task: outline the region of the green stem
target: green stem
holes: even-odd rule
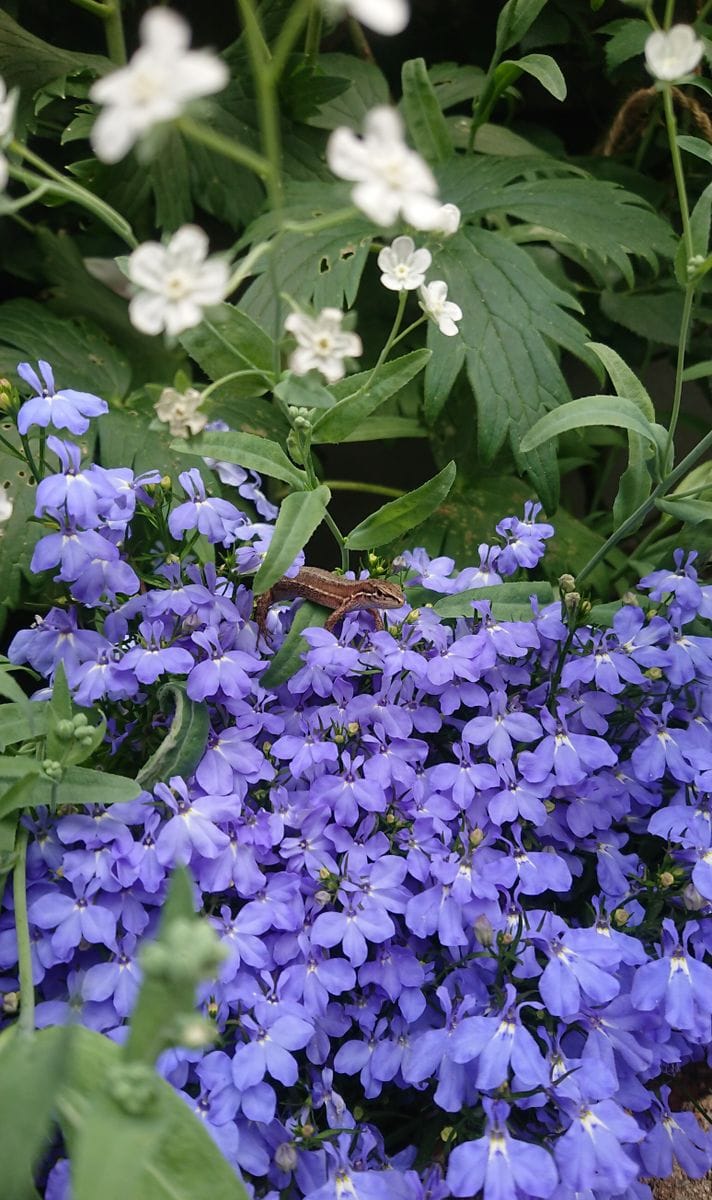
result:
[[[104,17],[104,31],[108,56],[116,65],[124,65],[127,60],[126,46],[120,0],[107,1],[105,7],[107,11]]]
[[[186,116],[182,116],[175,123],[176,128],[188,138],[205,146],[252,171],[265,181],[270,177],[270,165],[265,157],[245,146],[234,142],[217,131]]]
[[[712,7],[712,0],[707,0],[707,3],[705,3],[697,15],[697,20],[701,21],[705,18],[707,14]]]
[[[402,321],[408,297],[407,291],[401,291],[398,295],[398,305],[394,321],[386,342],[368,378],[356,394],[358,395],[368,390],[372,385],[377,373],[386,360],[392,347],[396,342]]]
[[[322,22],[322,9],[320,0],[311,0],[309,15],[305,40],[305,56],[308,64],[313,65],[318,57],[321,42]]]
[[[40,428],[39,453],[39,468],[41,478],[44,478],[45,472],[45,456],[47,436],[47,428]]]
[[[417,328],[427,322],[428,318],[424,315],[422,315],[394,338],[391,344],[391,349],[407,337]]]
[[[271,64],[270,68],[271,80],[274,86],[278,84],[287,62],[307,18],[311,19],[314,7],[319,8],[319,3],[313,4],[312,0],[298,0],[289,10],[279,35],[272,49]]]
[[[672,408],[665,453],[664,466],[668,462],[671,451],[680,413],[685,359],[690,330],[695,293],[695,284],[688,284],[685,293],[678,347]]]
[[[100,0],[70,0],[70,2],[100,18],[105,20],[108,10],[108,6]]]
[[[260,371],[256,369],[245,369],[229,373],[210,383],[201,394],[201,404],[215,391],[223,385],[235,379],[245,377],[253,377],[258,374],[264,381],[271,385],[273,381]]]
[[[327,510],[324,515],[325,522],[335,539],[339,547],[341,560],[341,569],[345,572],[349,570],[349,552],[344,538],[335,522]]]
[[[324,231],[332,227],[338,227],[346,220],[358,215],[358,210],[353,206],[348,206],[308,221],[285,221],[283,225],[283,231],[308,234]]]
[[[26,146],[14,139],[8,148],[54,182],[51,190],[81,205],[97,216],[132,248],[137,247],[138,242],[125,218],[104,201],[77,183],[63,175]],[[32,173],[11,164],[9,169],[12,177],[20,180],[30,187],[42,184],[49,189],[50,185]]]
[[[355,481],[345,480],[324,480],[325,485],[329,487],[331,491],[346,491],[383,496],[389,498],[399,498],[407,493],[402,489],[378,484],[369,484]]]
[[[251,0],[236,0],[243,24],[254,82],[263,152],[268,163],[267,188],[271,208],[279,217],[283,206],[283,189],[281,171],[281,139],[278,109],[275,92],[276,83],[272,73],[272,57]]]
[[[579,588],[584,580],[606,556],[612,548],[625,538],[636,531],[649,512],[654,508],[656,500],[672,489],[690,470],[694,465],[712,446],[712,431],[710,431],[690,453],[653,490],[650,495],[619,528],[609,537],[604,545],[599,548],[578,574],[576,578],[576,584]]]
[[[666,0],[666,3],[664,19],[664,28],[667,29],[671,26],[674,14],[675,4],[675,0]]]
[[[29,441],[26,434],[20,434],[20,440],[23,447],[26,462],[30,469],[36,483],[40,482],[42,477],[36,464],[29,445]]]
[[[15,927],[18,952],[19,978],[21,1005],[18,1026],[23,1034],[30,1035],[34,1032],[35,1016],[35,1001],[27,904],[26,879],[26,859],[28,839],[28,830],[21,823],[18,827],[16,842],[16,853],[17,857],[13,872],[13,892]]]
[[[26,461],[24,457],[11,442],[2,435],[0,435],[0,444],[6,447],[7,451],[20,461],[24,462]]]
[[[360,23],[353,17],[348,17],[348,24],[349,32],[353,46],[357,53],[363,60],[371,63],[375,63],[375,57],[371,47]]]
[[[689,207],[681,155],[677,140],[677,127],[672,96],[672,88],[666,84],[663,88],[663,97],[667,134],[670,148],[681,216],[687,263],[693,257],[694,249],[690,220]]]

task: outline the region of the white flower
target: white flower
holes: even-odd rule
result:
[[[90,98],[105,107],[93,126],[91,137],[93,149],[102,161],[113,163],[123,158],[136,141],[156,124],[176,119],[191,100],[217,92],[226,86],[229,75],[225,63],[209,51],[189,51],[190,28],[182,18],[170,10],[162,7],[149,10],[142,19],[140,26],[141,46],[127,65],[98,80],[90,90]]]
[[[17,96],[17,88],[8,93],[4,80],[0,76],[0,147],[4,147],[12,138]],[[0,151],[0,190],[3,190],[7,183],[8,177],[8,165],[5,156]]]
[[[425,274],[431,264],[432,256],[427,249],[421,248],[416,250],[413,239],[408,236],[400,236],[395,239],[389,247],[383,247],[378,256],[378,265],[382,272],[381,283],[387,288],[394,291],[416,290],[425,282]]]
[[[405,144],[402,119],[395,109],[383,105],[370,110],[365,119],[363,138],[359,138],[351,129],[340,127],[333,132],[327,145],[327,161],[334,174],[340,178],[355,182],[352,200],[374,223],[385,226],[393,224],[400,215],[416,229],[432,229],[441,210],[437,197],[437,184],[428,166],[420,156]]]
[[[446,203],[440,207],[436,216],[436,220],[432,227],[433,232],[441,233],[446,236],[450,236],[457,232],[460,226],[461,220],[461,211],[454,203]]]
[[[12,500],[4,489],[0,489],[0,526],[6,523],[12,515],[14,505]]]
[[[386,35],[398,34],[404,30],[410,17],[409,5],[406,0],[322,0],[323,6],[328,15],[340,17],[345,13],[378,33]]]
[[[196,435],[204,428],[208,420],[207,414],[199,411],[203,395],[197,390],[191,387],[184,393],[179,392],[175,387],[163,388],[158,401],[154,407],[159,420],[168,424],[171,435],[175,437],[187,438],[188,434]]]
[[[156,334],[165,329],[168,334],[175,335],[200,323],[204,308],[217,304],[223,299],[229,282],[229,265],[220,257],[207,258],[208,238],[202,229],[192,225],[185,225],[176,232],[165,246],[156,242],[146,242],[133,251],[128,260],[127,271],[129,278],[139,289],[130,301],[129,316],[134,326],[146,334]]]
[[[336,308],[323,308],[315,319],[299,313],[290,313],[285,322],[285,329],[294,335],[298,346],[289,358],[289,368],[298,375],[303,375],[315,368],[330,382],[335,382],[345,375],[344,359],[362,355],[362,341],[356,334],[342,330],[341,326],[344,314]]]
[[[436,323],[441,333],[447,336],[455,336],[458,332],[456,322],[461,321],[463,314],[461,308],[455,303],[447,300],[448,286],[444,281],[434,281],[420,288],[420,305],[426,315]]]
[[[645,45],[645,57],[648,70],[653,76],[662,81],[672,82],[694,71],[703,56],[704,46],[690,25],[678,24],[666,31],[655,31],[648,36]]]

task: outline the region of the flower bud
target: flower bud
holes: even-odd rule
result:
[[[279,1170],[286,1172],[291,1172],[296,1168],[298,1160],[298,1154],[295,1146],[293,1142],[282,1142],[276,1149],[274,1155],[274,1161]]]
[[[215,1041],[216,1031],[213,1025],[207,1020],[193,1014],[183,1020],[176,1022],[175,1029],[175,1042],[190,1049],[199,1049],[209,1046]]]
[[[568,612],[575,612],[578,610],[581,603],[581,597],[579,592],[575,591],[569,591],[564,596],[564,604]]]
[[[639,599],[635,592],[629,590],[624,593],[621,599],[622,604],[632,606],[639,607]]]
[[[19,991],[10,991],[3,994],[0,1010],[4,1016],[12,1017],[16,1015],[20,1007],[20,995]]]
[[[630,920],[630,914],[624,907],[620,907],[615,909],[612,915],[613,922],[620,927],[624,926]]]
[[[58,761],[50,759],[44,759],[42,762],[42,770],[53,782],[57,782],[61,781],[63,774],[63,767]]]
[[[558,583],[562,593],[567,594],[575,591],[575,579],[573,575],[569,573],[565,573],[560,576]]]
[[[469,833],[469,841],[472,846],[475,847],[479,846],[485,837],[484,831],[480,828],[476,827]]]
[[[488,917],[484,914],[480,914],[474,922],[474,931],[477,942],[484,948],[490,948],[494,943],[494,929]]]
[[[658,878],[659,885],[664,888],[669,888],[673,886],[675,882],[674,875],[669,871],[662,871]]]
[[[663,670],[659,667],[651,667],[646,669],[643,673],[645,676],[655,681],[660,680],[663,676]]]

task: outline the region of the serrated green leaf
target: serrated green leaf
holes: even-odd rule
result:
[[[24,359],[35,361],[41,358],[51,362],[58,388],[70,387],[98,395],[107,400],[123,397],[128,390],[131,374],[129,364],[121,352],[105,336],[100,329],[85,319],[77,320],[55,316],[42,304],[26,299],[13,299],[0,304],[0,373],[13,381],[25,395],[27,388],[15,373],[18,361]]]
[[[260,678],[260,686],[267,690],[274,690],[289,679],[303,664],[302,655],[309,647],[302,634],[305,629],[323,627],[330,614],[328,609],[304,600],[295,612],[290,628],[282,644],[270,661],[268,668]]]
[[[600,305],[603,312],[610,320],[633,332],[648,342],[671,346],[678,346],[683,301],[682,291],[676,288],[650,292],[616,292],[605,290],[600,294]]]
[[[260,394],[271,386],[276,359],[273,340],[247,313],[227,303],[223,303],[212,310],[209,316],[204,318],[200,325],[185,331],[180,337],[181,344],[187,352],[198,364],[211,380],[215,381],[235,372],[246,370],[254,372],[253,394]]]
[[[172,233],[182,225],[191,221],[193,216],[193,206],[190,183],[190,157],[183,137],[176,129],[163,130],[159,147],[149,161],[149,172],[155,200],[156,214],[156,225],[166,233]]]
[[[319,61],[323,70],[330,76],[341,77],[349,82],[348,89],[320,106],[318,112],[308,118],[308,124],[324,130],[332,130],[344,125],[355,129],[361,126],[367,113],[373,108],[391,102],[388,82],[376,64],[347,54],[320,54]]]
[[[509,437],[518,469],[528,474],[549,512],[557,506],[559,476],[553,446],[524,457],[520,453],[519,444],[526,431],[548,410],[571,399],[567,384],[548,342],[554,341],[585,360],[593,356],[585,349],[586,331],[563,307],[578,307],[570,297],[549,281],[538,269],[526,252],[495,233],[469,228],[450,238],[435,260],[438,275],[448,283],[450,296],[464,309],[460,336],[465,346],[467,371],[477,406],[477,430],[479,457],[485,463],[491,463]],[[428,332],[434,360],[450,351],[445,339]]]
[[[432,357],[425,368],[424,387],[424,414],[426,422],[431,425],[437,420],[449,397],[465,362],[466,354],[466,346],[462,337],[450,340],[447,351],[442,347],[440,352]]]
[[[446,596],[434,604],[434,611],[444,618],[452,618],[460,616],[471,615],[473,602],[485,600],[491,602],[492,606],[515,605],[531,612],[530,598],[534,596],[542,604],[552,603],[554,596],[552,585],[547,581],[526,581],[522,582],[505,583],[465,590],[459,593]]]
[[[258,472],[269,477],[279,479],[297,489],[303,489],[306,484],[306,475],[290,461],[282,447],[269,439],[245,433],[214,431],[199,435],[188,442],[174,441],[170,446],[176,453],[191,456],[206,457],[232,463]]]
[[[523,72],[536,79],[556,100],[563,101],[567,93],[566,84],[562,73],[555,60],[549,55],[533,53],[516,60],[505,60],[498,65],[494,74],[494,86],[498,94],[504,92]]]
[[[614,70],[625,62],[635,57],[642,56],[646,41],[651,31],[648,22],[638,18],[623,18],[611,22],[602,28],[600,32],[610,36],[605,46],[606,63],[609,71]]]
[[[636,404],[627,398],[602,395],[593,395],[574,400],[545,415],[528,432],[522,440],[520,448],[523,454],[566,431],[601,425],[625,428],[638,434],[657,448],[661,438],[666,432],[662,427],[648,422]]]
[[[75,49],[65,50],[44,41],[22,27],[7,13],[0,9],[0,73],[8,87],[18,86],[21,90],[21,100],[29,106],[32,97],[38,89],[59,78],[81,71],[86,71],[99,76],[112,68],[113,64],[103,56],[82,53]]]
[[[447,125],[428,73],[427,67],[423,57],[406,61],[403,65],[401,77],[402,91],[402,106],[409,134],[417,150],[428,163],[435,164],[448,160],[454,150]]]
[[[443,501],[451,490],[456,474],[455,462],[450,462],[435,476],[415,490],[385,505],[354,528],[346,537],[346,545],[353,550],[373,549],[399,538],[426,519]]]
[[[204,702],[191,700],[186,694],[184,684],[171,683],[163,686],[157,694],[162,711],[166,712],[172,702],[173,714],[170,726],[159,747],[139,771],[135,782],[142,788],[149,791],[159,782],[167,782],[173,775],[188,779],[205,752],[210,730],[210,724],[207,706]]]
[[[332,409],[322,414],[314,424],[312,431],[312,444],[341,443],[376,411],[384,402],[392,397],[424,369],[430,358],[430,350],[420,349],[387,363],[379,369],[372,384],[370,383],[372,372],[364,372],[341,381],[331,388],[337,402]]]
[[[267,591],[280,579],[309,540],[322,521],[330,498],[330,491],[324,484],[313,490],[296,492],[289,495],[282,502],[270,545],[263,561],[254,578],[253,591],[256,596]]]

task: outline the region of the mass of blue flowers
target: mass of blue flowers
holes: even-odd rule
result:
[[[687,1064],[712,1061],[712,636],[712,589],[699,583],[692,554],[642,580],[604,628],[571,619],[573,600],[532,607],[530,620],[499,618],[496,589],[505,576],[527,579],[553,533],[535,504],[501,521],[478,566],[458,572],[452,560],[414,551],[398,561],[404,581],[442,595],[491,584],[492,602],[472,601],[470,616],[444,620],[427,603],[386,613],[384,631],[363,611],[349,614],[335,632],[307,629],[302,667],[273,692],[259,682],[291,622],[296,605],[272,608],[264,635],[254,622],[250,577],[265,555],[276,513],[253,474],[225,463],[183,473],[175,496],[153,475],[83,463],[77,445],[48,436],[58,469],[37,487],[36,513],[48,530],[37,543],[31,569],[57,581],[67,599],[14,637],[8,654],[50,682],[60,661],[78,704],[101,707],[108,719],[106,768],[132,774],[166,731],[156,692],[168,680],[184,682],[189,697],[208,704],[212,732],[193,775],[172,778],[130,804],[85,811],[36,812],[28,861],[29,910],[40,1026],[75,1018],[120,1041],[140,984],[139,947],[155,933],[171,869],[188,864],[199,904],[229,951],[218,978],[203,985],[198,1005],[216,1027],[213,1047],[165,1053],[160,1068],[202,1120],[255,1197],[288,1200],[434,1200],[483,1194],[484,1200],[643,1200],[651,1194],[644,1177],[668,1175],[676,1158],[688,1175],[701,1178],[712,1163],[712,1145],[692,1114],[669,1109],[670,1084]],[[9,892],[0,919],[0,982],[5,992],[17,989],[16,940]],[[81,434],[97,407],[82,393],[62,392],[64,427]],[[68,1163],[60,1157],[49,1174],[46,1200],[69,1200]],[[215,565],[202,566],[190,548],[199,532],[215,547]],[[221,477],[220,496],[204,486],[211,468]],[[38,400],[24,422],[46,423]]]

